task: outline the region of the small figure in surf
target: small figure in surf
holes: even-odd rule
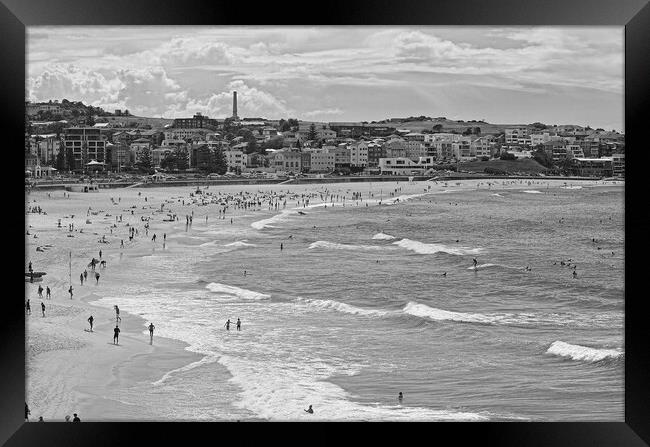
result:
[[[399,392],[398,397],[398,401],[401,405],[403,398],[403,393],[401,392]]]
[[[236,327],[237,331],[241,331],[241,322],[239,318],[238,318],[236,323]]]
[[[306,412],[312,414],[314,413],[312,406],[313,405],[309,405],[309,408],[304,410]]]
[[[150,335],[150,344],[152,344],[153,340],[153,334],[155,327],[152,322],[148,327]]]
[[[90,332],[93,332],[93,325],[94,317],[92,315],[86,320],[89,322],[90,326]]]
[[[229,331],[230,330],[230,326],[231,322],[230,319],[228,319],[225,324],[225,328]]]
[[[477,258],[473,258],[473,265],[474,269],[476,269],[478,264],[478,263],[476,259]]]

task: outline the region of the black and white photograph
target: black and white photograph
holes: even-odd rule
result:
[[[33,26],[25,27],[25,422],[217,421],[625,422],[625,26],[221,26]]]

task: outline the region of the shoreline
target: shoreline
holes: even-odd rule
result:
[[[106,228],[99,215],[90,216],[93,222],[83,233],[69,233],[63,229],[55,230],[56,220],[73,210],[82,209],[95,197],[73,192],[71,200],[53,198],[50,204],[46,191],[40,191],[38,198],[51,215],[44,216],[29,214],[26,219],[40,228],[33,228],[45,240],[47,232],[59,232],[55,241],[58,258],[54,258],[54,250],[37,255],[47,265],[48,275],[42,284],[52,286],[55,299],[43,301],[54,312],[56,320],[40,317],[36,297],[32,306],[34,314],[28,318],[27,343],[31,344],[51,338],[52,334],[63,335],[61,343],[53,348],[28,356],[29,370],[43,382],[32,388],[33,380],[27,380],[28,403],[32,411],[32,421],[42,415],[47,420],[62,420],[66,414],[78,413],[83,421],[118,421],[133,420],[133,416],[124,418],[122,414],[142,414],[141,409],[121,401],[115,390],[129,390],[141,383],[151,384],[170,372],[199,361],[208,356],[187,350],[188,344],[177,339],[154,335],[154,344],[149,346],[145,326],[148,322],[138,315],[123,311],[119,347],[112,345],[112,331],[115,315],[112,309],[93,303],[103,297],[101,286],[94,290],[73,283],[75,292],[72,301],[67,293],[68,259],[66,244],[75,251],[75,271],[79,271],[79,260],[88,258],[100,248],[104,249],[109,268],[102,282],[111,281],[110,269],[120,269],[116,256],[121,250],[115,246],[96,244],[96,240]],[[552,187],[561,187],[569,180],[525,177],[526,181],[503,185],[499,182],[492,185],[492,191],[516,189],[533,189],[542,185],[527,184],[550,182]],[[148,206],[135,208],[135,214],[125,216],[138,226],[142,224],[140,216],[152,216],[153,203],[169,197],[170,191],[153,191]],[[430,185],[437,190],[424,193],[439,193],[447,191],[472,191],[482,179],[467,179],[459,189],[445,189],[443,185],[448,179],[438,181],[436,186],[430,182],[412,182],[416,187]],[[151,250],[149,243],[140,235],[133,243],[125,244],[126,257],[137,256]],[[145,198],[137,196],[137,191],[132,192],[133,198],[128,197],[130,189],[119,191],[100,190],[98,198],[108,199],[109,194],[127,194],[118,209],[127,208],[129,198],[142,205]],[[152,223],[154,232],[166,231],[168,235],[185,234],[181,228],[173,229],[174,224],[169,225],[157,217]],[[262,210],[254,222],[263,221],[285,212]],[[96,327],[92,334],[81,330],[89,327],[86,318],[91,313],[95,317]],[[34,247],[43,243],[27,238],[28,257],[33,256]],[[251,211],[232,209],[229,213],[240,223],[240,215]],[[608,183],[600,180],[589,179],[595,187]],[[119,236],[111,234],[110,239],[119,244]],[[225,372],[224,381],[231,375],[224,365]],[[74,377],[84,377],[79,385]],[[39,408],[39,398],[47,403]],[[86,216],[81,212],[78,219],[86,220]],[[176,185],[152,184],[151,186],[180,186]],[[26,290],[39,286],[26,284]],[[625,183],[620,181],[613,184],[622,187]],[[252,223],[246,220],[244,224],[247,229]],[[287,202],[287,210],[296,204]],[[78,239],[71,240],[66,237],[71,235]],[[292,189],[296,184],[285,184]],[[338,182],[344,188],[347,182]],[[272,189],[277,184],[268,184]]]

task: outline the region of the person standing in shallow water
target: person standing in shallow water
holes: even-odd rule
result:
[[[225,324],[224,326],[225,326],[228,331],[229,331],[231,322],[230,319],[228,319]]]
[[[403,400],[403,393],[401,392],[399,392],[398,397],[398,402],[401,404]]]
[[[92,315],[88,318],[87,322],[88,321],[90,325],[90,332],[93,332],[93,325],[94,317]]]
[[[120,330],[118,326],[116,324],[116,328],[115,326],[114,331],[113,344],[119,344],[119,336]]]
[[[150,323],[149,327],[148,325],[150,336],[150,344],[154,343],[153,342],[153,334],[155,327],[153,324],[154,323]]]
[[[241,322],[239,318],[238,317],[236,324],[236,328],[239,332],[241,329]]]

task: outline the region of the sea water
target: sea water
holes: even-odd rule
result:
[[[145,254],[123,256],[112,281],[97,304],[140,315],[156,324],[156,334],[184,341],[204,358],[174,371],[163,371],[155,382],[137,383],[119,399],[132,407],[136,419],[177,420],[449,420],[622,421],[624,417],[624,232],[623,188],[619,186],[491,191],[486,189],[415,195],[368,206],[348,201],[346,206],[302,208],[304,216],[291,209],[253,213],[237,218],[237,228],[222,221],[171,224],[164,250],[159,243]],[[575,279],[572,268],[559,264],[570,259],[577,265]],[[229,332],[223,326],[228,317],[233,323]],[[234,329],[237,318],[242,320],[242,331]],[[314,407],[314,415],[302,411],[310,405]]]

